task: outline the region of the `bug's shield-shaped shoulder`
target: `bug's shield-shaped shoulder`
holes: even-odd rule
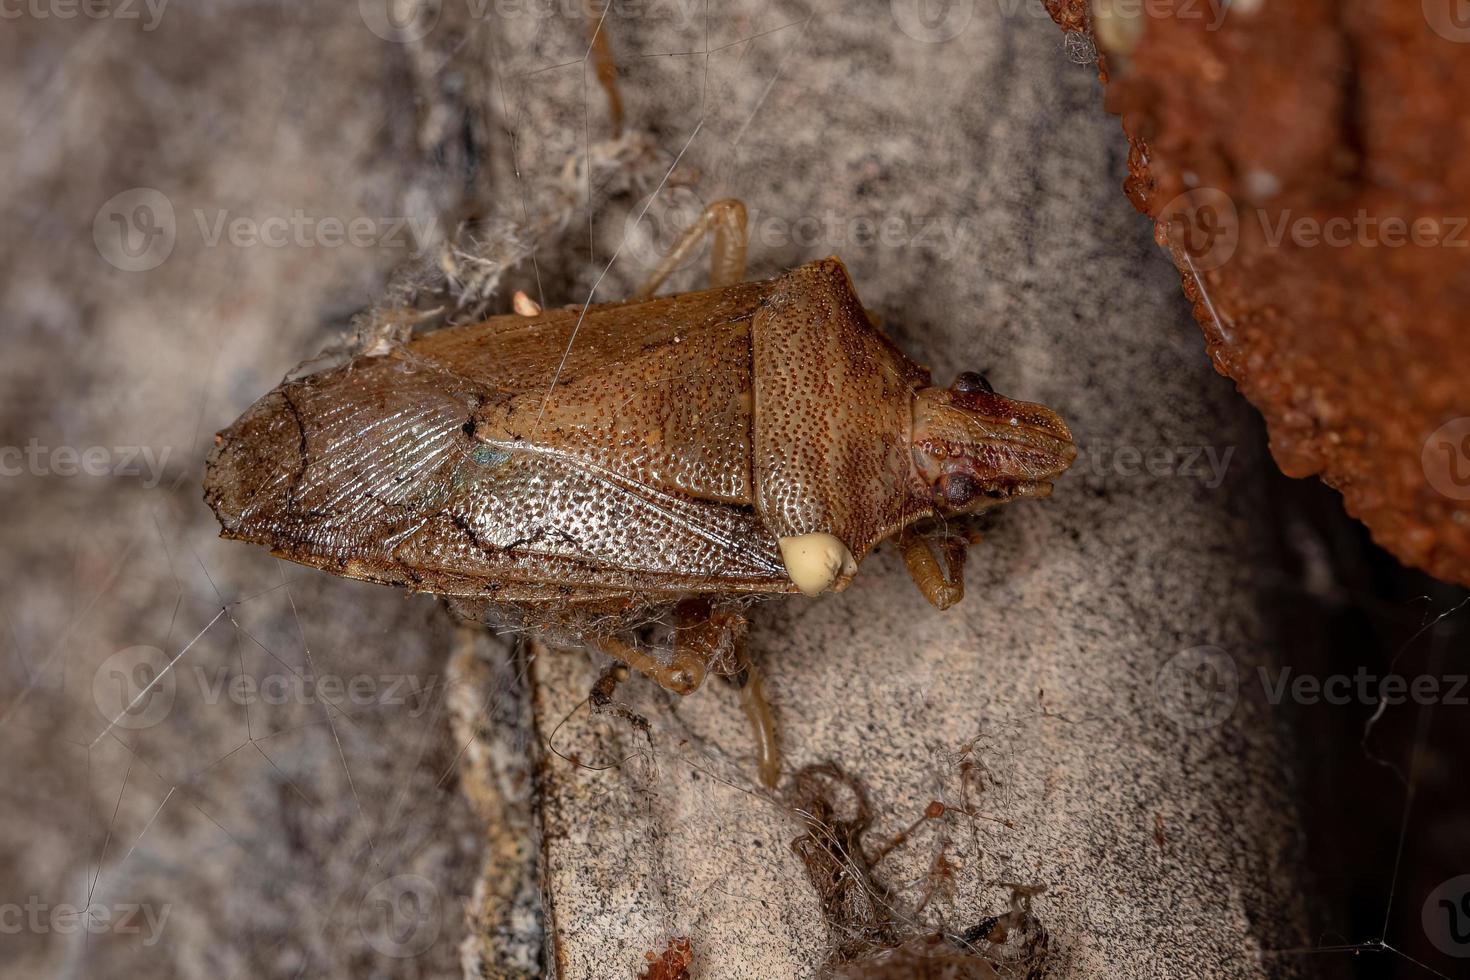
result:
[[[859,561],[882,539],[932,512],[926,500],[911,488],[911,434],[914,390],[929,385],[929,373],[900,352],[869,319],[840,260],[831,258],[799,267],[774,282],[751,326],[755,398],[752,468],[757,506],[767,527],[780,538],[820,542],[834,535]]]
[[[788,587],[775,542],[749,504],[749,403],[748,320],[759,290],[739,286],[725,301],[657,301],[652,317],[638,318],[632,306],[593,307],[588,311],[554,311],[532,323],[508,317],[431,334],[385,357],[367,358],[276,388],[219,436],[206,479],[206,497],[229,535],[265,544],[279,555],[348,575],[441,593],[530,601],[586,592],[785,591]],[[574,329],[579,332],[542,419],[535,416]],[[609,423],[627,430],[605,440]]]

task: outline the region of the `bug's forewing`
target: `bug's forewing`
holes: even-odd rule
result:
[[[573,588],[596,592],[787,591],[777,546],[751,507],[732,502],[749,482],[749,347],[741,338],[759,291],[744,286],[740,295],[710,302],[660,301],[659,314],[637,332],[636,306],[593,307],[577,329],[578,311],[557,311],[532,323],[509,317],[432,334],[385,357],[368,358],[276,388],[219,436],[206,479],[206,495],[229,535],[265,544],[284,557],[358,577],[443,593],[531,601],[557,598]],[[566,398],[553,397],[539,427],[529,406],[544,394],[574,328],[579,336],[562,369]],[[686,447],[682,421],[726,437]],[[626,421],[629,437],[604,443],[608,418]],[[640,401],[665,415],[638,416],[621,407]],[[652,454],[654,425],[669,438],[662,455]]]
[[[752,466],[758,508],[766,524],[779,536],[824,532],[837,535],[860,560],[876,543],[904,526],[932,513],[925,501],[911,492],[910,470],[913,391],[930,383],[927,371],[907,358],[868,319],[841,261],[831,258],[799,267],[774,282],[764,304],[753,318],[752,341],[755,399]]]
[[[751,415],[750,319],[768,285],[755,283],[634,303],[551,310],[535,317],[497,317],[483,324],[434,332],[409,345],[408,354],[481,385],[489,395],[476,416],[475,433],[482,442],[499,446],[528,442],[662,490],[711,500],[751,504],[749,435]]]

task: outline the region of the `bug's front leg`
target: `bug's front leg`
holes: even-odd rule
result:
[[[682,695],[690,694],[701,686],[712,662],[726,657],[732,649],[735,636],[744,629],[745,620],[734,612],[713,610],[707,599],[687,599],[675,605],[673,650],[668,663],[612,635],[593,637],[590,642],[609,656],[648,676],[669,691]]]
[[[670,662],[666,664],[650,654],[639,649],[614,636],[599,636],[591,639],[591,644],[610,657],[645,675],[667,690],[680,695],[690,694],[701,686],[708,670],[708,660],[697,651],[681,648],[676,644]]]
[[[713,236],[709,287],[731,286],[745,281],[748,236],[746,208],[740,200],[722,199],[707,206],[696,221],[687,229],[650,277],[633,295],[634,301],[648,300],[670,275],[685,261],[706,235]]]
[[[928,538],[920,534],[906,533],[900,538],[900,546],[906,566],[918,589],[930,603],[940,610],[946,609],[960,600],[964,594],[963,570],[970,542],[966,536],[946,534],[938,542],[946,566],[942,568]]]

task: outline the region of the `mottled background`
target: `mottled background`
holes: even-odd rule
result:
[[[1083,453],[1050,502],[1011,507],[974,552],[965,603],[942,615],[922,603],[892,550],[879,551],[845,595],[758,608],[752,632],[793,768],[830,760],[864,783],[874,810],[870,850],[946,802],[875,870],[891,917],[905,936],[961,931],[1008,909],[1014,885],[1043,886],[1031,909],[1046,929],[1052,977],[1461,976],[1465,959],[1437,902],[1466,888],[1465,704],[1273,703],[1258,673],[1464,675],[1464,596],[1405,573],[1370,547],[1330,494],[1275,476],[1253,414],[1212,370],[1169,261],[1118,190],[1127,146],[1100,102],[1087,42],[1063,36],[1032,2],[705,5],[664,0],[614,5],[604,24],[619,62],[627,133],[614,143],[579,2],[456,1],[388,13],[382,5],[231,2],[80,9],[38,0],[0,23],[3,294],[0,664],[0,973],[19,977],[506,976],[629,977],[672,936],[691,939],[695,978],[811,976],[844,941],[789,843],[808,831],[788,798],[751,783],[748,736],[731,690],[716,683],[683,703],[635,682],[623,694],[653,725],[649,739],[579,706],[599,666],[584,654],[541,655],[509,638],[464,638],[435,600],[332,578],[220,540],[198,488],[210,436],[297,364],[338,339],[421,243],[436,257],[449,234],[463,247],[451,267],[474,286],[495,277],[477,257],[521,258],[504,282],[556,303],[624,296],[703,201],[739,195],[752,210],[754,276],[836,252],[900,344],[945,380],[962,368],[984,369],[999,390],[1052,404],[1071,421]]]

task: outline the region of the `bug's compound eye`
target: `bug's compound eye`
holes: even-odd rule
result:
[[[938,482],[939,497],[951,508],[960,509],[966,506],[982,493],[981,483],[968,473],[960,472],[950,472],[941,476]]]
[[[963,394],[986,393],[993,394],[994,390],[987,378],[981,373],[969,371],[958,374],[952,385],[952,390],[957,393]]]

